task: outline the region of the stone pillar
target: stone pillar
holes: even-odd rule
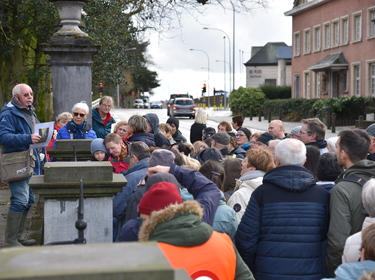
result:
[[[93,63],[92,56],[98,52],[98,46],[93,45],[90,37],[79,29],[82,8],[88,0],[75,1],[49,0],[56,5],[61,19],[62,28],[51,37],[51,43],[43,46],[43,51],[50,56],[49,64],[52,68],[53,115],[55,117],[62,112],[66,111],[70,112],[74,104],[85,100],[91,109],[92,97],[92,80],[91,67]],[[91,123],[91,117],[87,120]]]

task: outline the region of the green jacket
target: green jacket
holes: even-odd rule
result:
[[[330,201],[330,221],[328,235],[327,264],[327,268],[332,272],[341,264],[341,260],[346,239],[351,235],[357,232],[361,231],[363,222],[365,218],[365,214],[363,213],[362,194],[362,186],[358,183],[342,180],[344,178],[350,175],[354,175],[363,179],[366,181],[375,176],[375,162],[370,160],[365,159],[356,163],[345,171],[337,180],[336,183],[331,192]]]
[[[182,204],[176,205],[171,205],[162,210],[153,212],[151,215],[149,220],[143,223],[139,233],[139,241],[155,241],[183,247],[192,247],[204,244],[211,236],[213,229],[207,224],[200,220],[204,212],[197,201],[186,201]],[[254,280],[252,273],[250,271],[233,245],[236,256],[236,275],[235,279]],[[218,252],[213,252],[214,254]]]

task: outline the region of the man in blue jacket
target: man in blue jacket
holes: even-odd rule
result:
[[[245,262],[254,274],[255,279],[265,279],[269,280],[278,279],[321,279],[324,275],[324,264],[326,249],[327,232],[329,221],[329,193],[322,187],[317,185],[312,173],[302,166],[306,159],[306,147],[301,141],[294,139],[284,139],[276,146],[275,153],[276,167],[265,174],[261,185],[253,192],[246,210],[237,231],[235,238],[237,249]]]
[[[12,100],[6,103],[0,112],[0,143],[3,147],[4,153],[18,152],[28,150],[31,144],[35,144],[41,139],[41,135],[34,133],[35,123],[39,122],[32,106],[34,98],[34,94],[30,86],[26,84],[17,84],[12,91]],[[11,194],[10,205],[6,223],[4,247],[12,247],[36,244],[35,240],[26,240],[21,237],[25,224],[28,211],[34,203],[34,196],[32,191],[28,184],[30,177],[24,180],[9,182],[9,186]],[[36,175],[42,174],[42,170],[40,162],[39,152],[34,148],[34,155],[36,158],[34,173]]]

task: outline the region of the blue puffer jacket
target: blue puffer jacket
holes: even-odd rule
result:
[[[109,112],[108,114],[112,117],[111,118],[107,123],[105,127],[104,125],[100,115],[98,108],[92,110],[92,127],[94,131],[95,131],[98,138],[103,138],[103,140],[105,136],[111,132],[111,130],[112,124],[116,123],[116,122]]]
[[[2,109],[0,113],[0,145],[2,145],[5,153],[17,152],[22,151],[28,150],[32,142],[31,138],[32,130],[25,118],[22,114],[11,102],[7,102]],[[35,166],[34,171],[34,175],[38,175],[43,174],[42,166],[40,162],[40,158],[38,149],[34,149],[33,153],[36,158]],[[37,124],[39,121],[34,113]]]
[[[128,170],[123,173],[127,181],[127,185],[122,188],[124,190],[113,197],[113,217],[117,218],[118,221],[117,226],[120,231],[125,222],[125,218],[126,210],[128,203],[128,201],[133,192],[136,190],[139,183],[146,175],[148,169],[149,157],[148,157],[139,161],[128,169]]]
[[[150,146],[155,147],[154,135],[150,133],[143,132],[139,132],[132,135],[128,140],[131,143],[133,143],[139,141],[146,143],[150,148]]]
[[[299,165],[289,165],[276,168],[265,174],[262,185],[253,192],[245,213],[240,223],[235,237],[236,245],[240,254],[253,273],[256,279],[278,280],[295,279],[303,280],[320,279],[324,276],[324,269],[326,250],[327,233],[329,221],[329,193],[323,188],[315,184],[315,179],[310,171]]]
[[[67,126],[69,123],[63,127],[59,130],[57,135],[56,140],[62,139],[75,139],[71,137],[71,133],[69,131],[67,127]],[[85,133],[84,137],[86,137],[83,139],[96,139],[97,137],[95,132],[91,127],[91,125],[87,124],[88,128],[87,131],[83,132]],[[55,141],[53,145],[53,147],[56,147],[56,141]]]

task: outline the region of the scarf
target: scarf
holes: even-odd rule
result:
[[[121,152],[119,156],[112,157],[116,160],[120,162],[123,162],[125,158],[126,158],[128,154],[128,150],[127,145],[123,142],[121,142]]]
[[[85,120],[81,125],[79,125],[75,124],[74,121],[71,121],[70,124],[70,130],[69,132],[73,134],[73,139],[85,139],[85,130],[84,130],[87,123]]]

